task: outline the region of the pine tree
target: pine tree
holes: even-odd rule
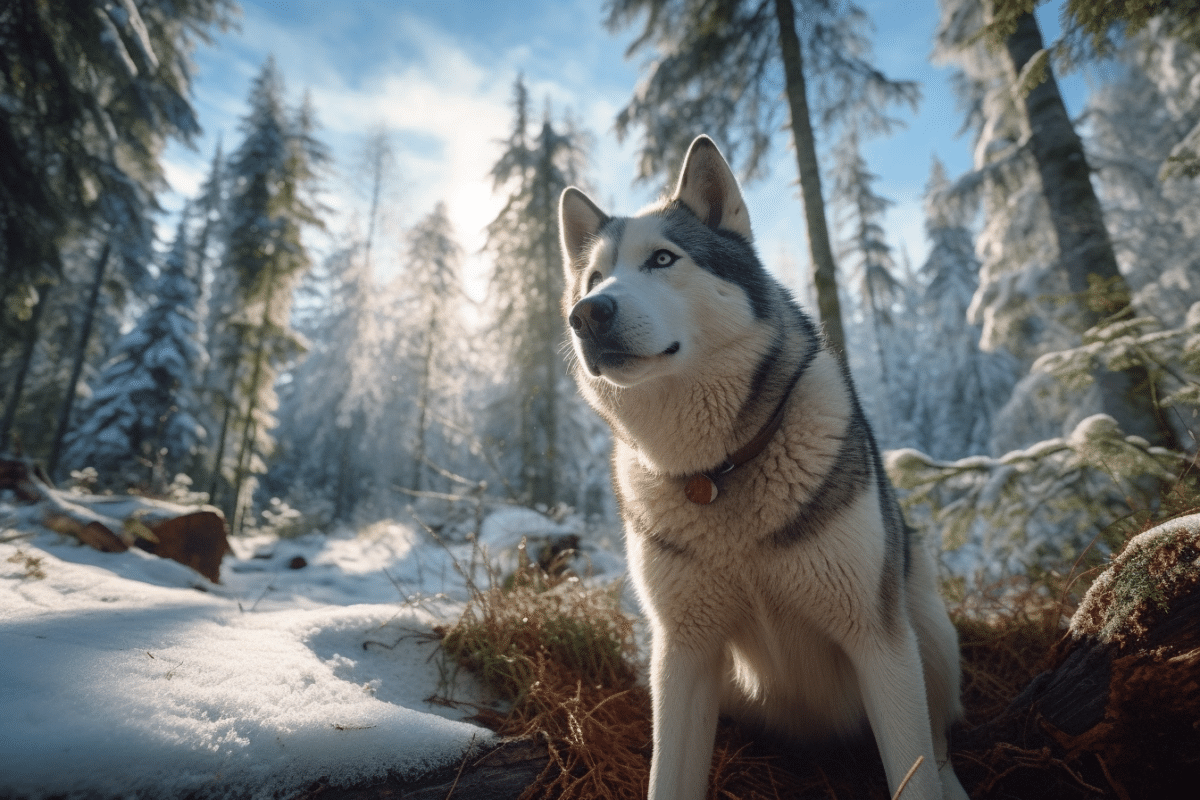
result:
[[[968,311],[978,285],[979,262],[974,250],[967,210],[950,196],[950,183],[941,162],[934,158],[925,197],[925,224],[930,247],[921,271],[926,281],[920,316],[927,322],[918,346],[926,371],[919,385],[917,411],[918,447],[936,459],[945,460],[988,453],[994,418],[1008,398],[1016,377],[1016,362],[1002,349],[990,354],[979,349],[980,328],[968,322]]]
[[[212,251],[223,239],[221,228],[225,213],[226,179],[223,148],[219,141],[213,155],[208,174],[193,204],[194,214],[197,221],[197,229],[194,239],[194,258],[197,280],[201,295],[199,307],[202,319],[208,319],[207,309],[213,292],[212,279],[209,268],[211,262],[219,262],[219,258],[214,258]],[[206,342],[209,334],[206,329],[203,333]]]
[[[205,355],[198,341],[196,311],[198,290],[189,262],[186,213],[178,226],[175,241],[155,286],[155,300],[130,332],[117,343],[115,357],[104,367],[79,425],[68,439],[63,461],[70,467],[94,466],[106,486],[121,487],[139,483],[161,491],[170,477],[187,465],[202,430],[196,420],[195,374]]]
[[[373,276],[377,263],[387,269],[390,251],[380,245],[386,234],[386,202],[395,184],[395,162],[389,135],[378,129],[366,138],[351,182],[363,188],[364,206],[332,255],[326,258],[303,283],[301,294],[309,298],[296,310],[297,327],[309,342],[309,352],[292,373],[292,380],[281,391],[278,435],[280,450],[267,479],[274,493],[302,496],[310,507],[326,505],[333,520],[350,520],[363,502],[391,493],[392,486],[410,481],[410,413],[397,413],[394,395],[413,384],[409,378],[410,342],[400,333],[413,321],[404,272],[394,285],[383,284]]]
[[[836,351],[846,352],[835,265],[828,229],[812,118],[826,131],[835,121],[853,119],[871,130],[887,130],[894,122],[882,112],[887,105],[899,102],[915,106],[920,94],[915,83],[891,81],[869,63],[869,44],[864,34],[868,17],[858,6],[793,0],[710,2],[706,0],[611,0],[607,25],[612,29],[627,26],[644,13],[644,28],[628,52],[656,51],[648,76],[616,119],[619,136],[636,126],[644,130],[639,173],[643,179],[677,169],[692,138],[701,130],[713,136],[749,179],[762,173],[773,136],[779,125],[779,86],[784,86],[804,206],[818,311],[827,336]]]
[[[292,492],[305,497],[309,512],[327,504],[332,519],[347,520],[353,513],[359,498],[369,493],[373,484],[367,428],[377,431],[384,387],[380,380],[387,354],[378,339],[378,290],[365,267],[362,241],[351,240],[336,250],[305,281],[304,290],[316,299],[311,308],[298,315],[298,329],[310,346],[302,362],[294,368],[291,382],[281,388],[278,431],[279,455],[273,462],[268,480],[283,497]]]
[[[560,500],[559,475],[563,467],[560,443],[564,404],[569,402],[568,371],[560,347],[563,335],[559,306],[563,290],[557,223],[557,201],[563,189],[580,181],[584,137],[568,123],[563,131],[556,129],[547,115],[535,137],[527,135],[528,99],[521,77],[515,84],[515,124],[504,152],[490,174],[496,191],[506,191],[507,201],[498,216],[488,225],[486,250],[493,256],[495,265],[491,283],[492,300],[499,311],[497,336],[508,357],[515,380],[512,411],[520,451],[519,466],[521,491],[531,502],[553,506]]]
[[[1169,36],[1157,19],[1136,37],[1124,42],[1116,54],[1121,68],[1114,79],[1096,88],[1087,101],[1088,147],[1118,260],[1134,294],[1134,303],[1140,312],[1157,318],[1168,328],[1182,323],[1189,307],[1200,298],[1200,196],[1197,179],[1181,175],[1162,175],[1176,146],[1200,121],[1200,50]]]
[[[22,351],[0,423],[0,449],[7,443],[44,315],[44,296],[62,276],[63,254],[74,238],[89,234],[110,239],[120,272],[135,276],[152,257],[154,193],[163,183],[158,157],[168,135],[189,139],[199,128],[188,98],[191,50],[209,27],[227,20],[233,6],[226,0],[176,0],[96,4],[87,0],[8,3],[0,19],[0,91],[5,97],[0,132],[0,341],[20,345]],[[134,282],[134,289],[145,290],[144,275]],[[73,398],[73,385],[61,393]]]
[[[890,245],[886,241],[883,224],[885,211],[894,203],[875,192],[873,185],[879,177],[870,172],[860,150],[857,128],[850,126],[834,151],[832,198],[843,211],[838,227],[842,232],[838,257],[844,268],[855,277],[865,318],[867,346],[875,357],[865,370],[855,370],[863,394],[876,400],[873,418],[880,431],[880,439],[888,446],[895,441],[893,409],[903,401],[896,395],[902,390],[890,373],[894,355],[887,343],[895,341],[894,306],[904,301],[904,288],[893,274],[895,267]]]
[[[1088,329],[1107,318],[1121,318],[1133,314],[1128,286],[1119,270],[1101,209],[1090,181],[1090,168],[1047,61],[1037,23],[1030,11],[1009,15],[1004,26],[983,29],[984,16],[1006,15],[1011,8],[994,0],[944,0],[936,56],[959,60],[972,74],[973,83],[985,91],[976,156],[977,182],[987,186],[990,205],[1000,213],[989,217],[981,245],[985,255],[977,312],[984,313],[985,342],[995,342],[999,335],[1016,355],[1031,358],[1046,352],[1074,346]],[[1177,446],[1174,434],[1151,399],[1155,391],[1145,369],[1133,366],[1115,372],[1101,368],[1095,373],[1093,399],[1126,430],[1162,445]],[[977,38],[980,31],[990,31],[991,49]],[[1025,386],[1032,390],[1040,378],[1034,375]],[[1022,228],[1011,224],[1016,217],[1024,218]],[[1035,321],[1033,311],[1040,303],[1043,307]]]
[[[273,383],[280,367],[304,349],[289,325],[293,290],[311,263],[300,234],[304,225],[320,226],[312,194],[316,188],[316,169],[327,157],[313,136],[314,120],[307,104],[294,114],[285,107],[283,85],[273,60],[269,58],[251,86],[250,111],[241,124],[246,137],[229,162],[230,193],[224,269],[237,277],[232,315],[226,319],[233,340],[218,344],[227,382],[214,472],[224,469],[234,496],[225,499],[235,530],[239,529],[253,491],[252,475],[264,473],[277,401]]]
[[[424,488],[423,476],[426,472],[427,442],[434,412],[434,400],[446,385],[445,375],[449,370],[450,345],[455,327],[453,322],[455,307],[461,299],[461,249],[454,238],[445,203],[439,203],[409,234],[409,248],[406,267],[415,297],[415,313],[410,319],[411,331],[418,349],[415,440],[412,489],[419,491]]]

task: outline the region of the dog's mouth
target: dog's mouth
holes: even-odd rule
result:
[[[611,350],[600,351],[587,359],[587,365],[590,372],[597,377],[602,376],[604,370],[617,371],[621,370],[636,362],[656,358],[669,356],[679,352],[681,345],[677,340],[661,352],[650,356],[636,354],[625,351]]]

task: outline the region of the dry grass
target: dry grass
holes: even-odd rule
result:
[[[956,587],[948,604],[952,620],[958,632],[962,669],[962,697],[965,711],[964,722],[969,728],[996,718],[1030,681],[1049,666],[1053,651],[1064,632],[1075,601],[1056,596],[1050,588],[1020,576],[987,585],[978,584],[968,592]]]
[[[523,558],[518,573],[474,592],[461,619],[443,633],[443,649],[455,662],[475,673],[495,694],[513,704],[506,715],[483,709],[476,719],[504,736],[533,738],[546,743],[550,761],[535,783],[528,787],[522,798],[595,798],[599,800],[633,800],[645,797],[649,779],[651,709],[648,691],[637,683],[632,621],[619,609],[619,587],[589,588],[567,571],[556,576]],[[1045,588],[1012,581],[962,592],[951,612],[961,638],[968,726],[996,716],[1046,664],[1049,654],[1061,634],[1064,609]],[[712,767],[710,797],[714,800],[778,800],[782,798],[887,799],[890,795],[872,742],[864,740],[800,752],[723,722],[718,733]]]
[[[636,685],[635,649],[632,620],[620,610],[620,584],[599,588],[586,586],[577,576],[552,564],[547,571],[525,557],[522,549],[519,570],[503,581],[493,576],[489,588],[474,590],[461,619],[443,634],[443,650],[459,664],[473,671],[492,691],[513,704],[507,716],[484,711],[476,719],[505,736],[537,738],[547,743],[550,763],[523,797],[598,798],[634,798],[645,797],[649,764],[650,708],[646,690]]]

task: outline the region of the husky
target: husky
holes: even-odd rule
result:
[[[947,729],[961,714],[957,636],[936,587],[934,558],[906,526],[847,370],[811,320],[764,267],[755,253],[747,206],[727,162],[711,139],[702,135],[691,144],[672,195],[632,217],[610,216],[574,186],[560,196],[560,226],[566,283],[563,307],[575,354],[573,369],[579,389],[614,432],[613,481],[625,528],[629,569],[653,637],[649,681],[654,706],[650,800],[701,800],[705,798],[719,713],[798,742],[858,734],[870,725],[893,793],[906,780],[904,798],[966,798],[947,756]]]

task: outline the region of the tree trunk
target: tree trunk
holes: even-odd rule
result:
[[[42,291],[38,302],[33,309],[27,327],[27,335],[18,364],[15,379],[8,392],[3,417],[0,421],[0,453],[8,452],[11,442],[11,435],[23,390],[32,362],[42,316],[49,301],[51,287],[47,286]]]
[[[558,503],[558,472],[561,467],[558,450],[560,376],[561,312],[558,306],[558,298],[562,296],[563,287],[559,279],[562,274],[557,226],[553,225],[544,230],[542,241],[542,258],[545,275],[544,289],[542,294],[543,310],[540,316],[541,366],[544,416],[542,420],[544,428],[545,448],[538,466],[538,479],[533,501],[543,503],[550,509]],[[552,196],[549,185],[543,185],[543,219],[554,219],[557,212],[557,196]],[[546,164],[543,175],[552,174],[553,164]],[[545,146],[542,151],[550,152]]]
[[[1079,334],[1114,314],[1131,314],[1129,289],[1121,275],[1104,222],[1102,210],[1090,180],[1090,168],[1048,63],[1044,80],[1024,97],[1023,107],[1029,130],[1029,150],[1035,159],[1059,250],[1059,263],[1078,306],[1073,325]],[[1174,433],[1154,401],[1151,379],[1145,367],[1137,367],[1115,372],[1100,370],[1094,375],[1103,396],[1104,411],[1114,417],[1126,433],[1139,435],[1158,445],[1180,449]],[[1025,66],[1044,46],[1035,17],[1028,12],[1018,19],[1016,30],[1004,43],[1015,78]]]
[[[825,213],[819,166],[809,111],[801,45],[796,30],[793,0],[775,0],[775,9],[779,26],[780,44],[793,137],[806,220],[813,280],[819,317],[830,345],[844,361],[846,356],[846,340],[841,316],[837,273]]]
[[[61,403],[55,432],[47,462],[47,471],[51,477],[57,479],[56,473],[63,442],[70,422],[70,418],[74,405],[77,387],[85,361],[93,327],[100,294],[111,248],[111,243],[107,239],[94,266],[94,275],[78,345],[74,357],[71,376]]]
[[[424,464],[426,457],[426,430],[428,423],[428,405],[430,400],[433,363],[432,359],[437,328],[438,309],[434,309],[426,330],[426,340],[419,386],[418,401],[418,418],[416,428],[416,446],[414,458],[414,470],[412,487],[416,492],[424,489],[423,482]]]
[[[890,398],[894,396],[892,391],[883,334],[883,324],[877,303],[876,295],[871,283],[867,280],[867,302],[869,307],[874,348],[878,359],[880,384],[883,389],[884,397]],[[894,432],[894,423],[892,411],[892,405],[889,401],[883,409],[882,418],[875,421],[880,428],[881,438],[889,443]]]
[[[124,552],[134,546],[163,558],[169,558],[193,569],[215,583],[220,581],[220,567],[224,555],[230,552],[223,518],[215,509],[183,506],[136,496],[83,495],[58,491],[48,482],[46,474],[31,462],[0,457],[0,490],[11,492],[19,503],[40,505],[41,525],[60,534],[73,536],[83,543],[103,552]]]
[[[217,448],[212,467],[208,492],[209,496],[209,502],[217,506],[217,495],[226,445],[226,440],[233,404],[233,396],[236,386],[236,362],[231,368],[229,386],[223,402],[223,415],[219,434],[217,438]],[[241,338],[239,333],[238,340],[240,344]]]
[[[267,289],[263,302],[263,311],[256,344],[253,368],[249,385],[246,415],[235,469],[234,482],[235,501],[231,517],[233,521],[231,528],[233,534],[240,534],[243,525],[245,505],[248,501],[244,496],[244,484],[250,472],[250,461],[253,455],[253,440],[257,435],[257,427],[253,421],[258,408],[259,392],[266,355],[268,331],[271,325],[270,312],[273,301],[275,286],[275,262],[271,261],[267,267],[268,272],[266,284]]]
[[[263,323],[259,331],[259,340],[256,347],[253,370],[249,386],[246,414],[241,436],[233,483],[234,497],[234,505],[232,509],[232,531],[235,535],[241,532],[245,499],[243,485],[250,471],[250,461],[253,451],[252,440],[257,434],[254,418],[258,405],[259,382],[262,375],[268,312],[265,305]]]

